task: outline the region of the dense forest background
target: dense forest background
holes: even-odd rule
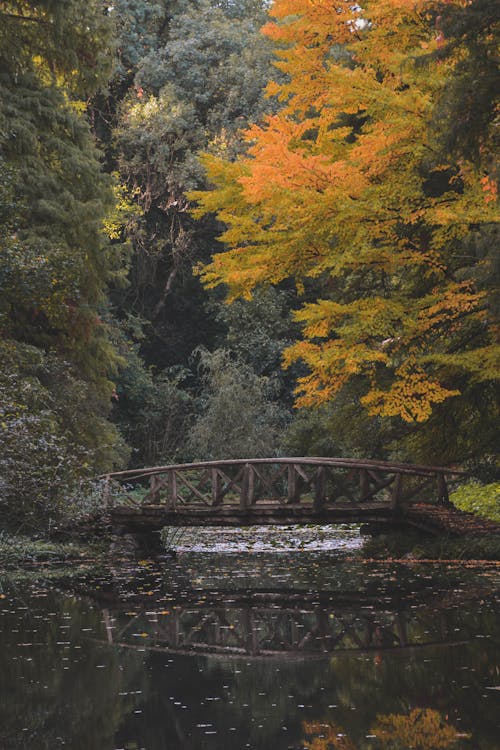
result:
[[[499,351],[493,349],[496,313],[498,141],[497,64],[498,8],[490,1],[414,4],[413,17],[388,13],[389,2],[380,2],[374,33],[398,22],[397,70],[414,71],[390,91],[409,91],[416,109],[425,99],[425,118],[407,171],[397,162],[370,176],[370,187],[387,201],[400,200],[396,242],[411,242],[422,255],[439,235],[439,260],[431,271],[411,262],[388,262],[381,275],[349,260],[339,269],[300,257],[279,273],[280,253],[271,243],[249,288],[238,275],[238,265],[214,272],[211,257],[226,257],[219,239],[225,228],[243,227],[238,237],[225,235],[227,246],[252,247],[251,234],[270,236],[287,217],[303,231],[295,240],[312,251],[327,240],[333,258],[335,222],[326,240],[324,216],[314,212],[324,188],[287,202],[302,166],[276,161],[290,181],[285,190],[242,203],[237,181],[252,159],[268,164],[273,156],[251,144],[264,145],[280,115],[301,128],[293,133],[300,152],[335,159],[325,144],[334,129],[336,148],[353,146],[383,111],[394,122],[399,116],[385,86],[390,77],[368,44],[363,71],[373,70],[378,89],[366,87],[366,104],[353,106],[353,89],[340,89],[335,119],[322,120],[321,70],[360,71],[362,57],[349,53],[353,35],[372,33],[362,18],[341,44],[324,43],[325,3],[275,2],[282,19],[304,12],[303,40],[277,33],[262,34],[270,4],[264,0],[13,0],[0,3],[0,513],[8,525],[26,530],[92,507],[99,498],[98,475],[113,468],[209,458],[284,455],[342,455],[464,465],[486,480],[493,478],[498,409],[494,391]],[[434,296],[432,318],[418,347],[433,354],[432,366],[444,385],[423,414],[362,407],[368,377],[382,378],[357,367],[328,398],[306,398],[297,410],[294,392],[314,372],[323,340],[345,340],[349,350],[387,335],[361,301],[384,297],[391,301],[390,342],[402,340],[394,320],[396,305]],[[314,311],[323,304],[351,306],[343,333],[314,326]],[[323,58],[306,96],[300,99],[301,73],[308,65],[303,49],[320,49]],[[385,251],[385,236],[370,234],[371,251]],[[438,201],[448,210],[445,234],[434,207]],[[431,40],[422,57],[411,52],[425,38]],[[398,348],[397,358],[414,356],[414,350]],[[296,350],[284,370],[282,352]],[[353,212],[348,232],[363,222]],[[263,140],[252,124],[265,122]],[[343,175],[344,193],[356,189]],[[419,220],[407,221],[408,204]],[[237,298],[226,304],[228,286]],[[288,154],[298,149],[289,139]]]

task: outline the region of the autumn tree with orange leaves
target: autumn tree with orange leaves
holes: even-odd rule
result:
[[[295,315],[302,327],[302,338],[285,351],[285,366],[301,360],[308,370],[299,380],[297,406],[316,406],[329,402],[353,380],[362,384],[360,401],[372,416],[400,418],[410,424],[425,422],[445,402],[456,402],[472,384],[489,384],[496,377],[498,360],[491,299],[492,250],[498,225],[497,181],[492,132],[499,113],[488,96],[474,143],[468,150],[451,129],[458,129],[469,104],[459,101],[460,81],[476,64],[488,66],[495,46],[495,14],[489,14],[492,3],[456,0],[440,3],[417,0],[368,0],[362,7],[340,0],[275,0],[271,10],[273,19],[262,30],[279,45],[277,66],[285,75],[285,83],[270,83],[267,92],[281,100],[281,111],[246,130],[247,154],[234,162],[206,155],[204,162],[214,190],[193,193],[198,217],[214,211],[227,228],[221,237],[227,248],[200,271],[206,286],[227,286],[229,300],[251,296],[256,288],[293,279],[305,302]]]

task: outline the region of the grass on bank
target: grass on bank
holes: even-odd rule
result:
[[[97,543],[85,544],[73,542],[55,542],[44,539],[32,539],[28,537],[8,534],[0,531],[0,567],[7,569],[22,565],[27,565],[41,563],[64,563],[96,557],[103,553],[102,544]]]

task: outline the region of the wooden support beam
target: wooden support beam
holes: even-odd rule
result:
[[[287,470],[287,465],[283,466],[276,472],[272,474],[268,477],[254,464],[252,464],[253,470],[257,478],[260,482],[263,487],[267,491],[269,495],[269,499],[276,496],[276,492],[273,486],[275,483],[283,477]]]
[[[369,495],[370,493],[370,484],[368,471],[365,469],[360,469],[360,485],[361,497],[360,499],[362,503]]]
[[[215,468],[211,468],[211,477],[212,501],[212,505],[221,505],[223,501],[223,498],[220,472]]]
[[[449,495],[448,490],[446,477],[444,473],[438,473],[437,476],[438,503],[442,505],[450,505]]]
[[[105,503],[106,508],[110,509],[114,507],[114,498],[110,490],[110,478],[109,474],[104,477],[104,488],[103,492]]]
[[[403,475],[400,473],[396,473],[395,476],[392,488],[391,506],[394,511],[398,511],[400,507],[402,496],[402,491]]]
[[[294,468],[299,477],[300,477],[308,484],[312,483],[309,477],[305,471],[300,465],[301,464],[294,464]]]
[[[239,469],[239,470],[234,478],[232,478],[226,473],[219,468],[217,469],[222,479],[226,481],[226,485],[221,491],[223,498],[233,487],[237,492],[241,492],[241,487],[238,483],[242,479],[244,472],[244,466]]]
[[[149,480],[149,485],[150,489],[146,496],[145,495],[144,502],[147,504],[159,504],[160,500],[160,487],[163,485],[158,475],[152,475]]]
[[[316,468],[315,481],[314,510],[321,511],[324,505],[326,497],[326,472],[325,467],[320,467]]]
[[[287,499],[289,503],[295,503],[300,501],[300,495],[299,478],[297,474],[295,464],[293,464],[288,466],[288,486]]]
[[[244,469],[243,476],[241,484],[240,497],[240,510],[245,511],[248,509],[249,503],[249,483],[250,471],[251,467],[250,464],[245,464]]]
[[[255,476],[254,467],[250,464],[248,464],[246,469],[248,473],[247,496],[247,500],[248,506],[255,505]]]
[[[175,470],[171,470],[167,473],[168,491],[168,500],[167,507],[172,510],[176,509],[178,501],[177,482],[176,474]]]
[[[185,475],[181,475],[178,471],[177,475],[178,481],[182,483],[192,494],[198,498],[205,504],[210,505],[210,499],[207,494],[200,491],[199,488],[199,484],[197,488]]]

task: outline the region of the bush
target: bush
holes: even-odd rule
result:
[[[500,482],[495,482],[484,485],[474,479],[460,487],[450,495],[450,500],[455,506],[461,510],[479,515],[494,521],[500,522]]]

